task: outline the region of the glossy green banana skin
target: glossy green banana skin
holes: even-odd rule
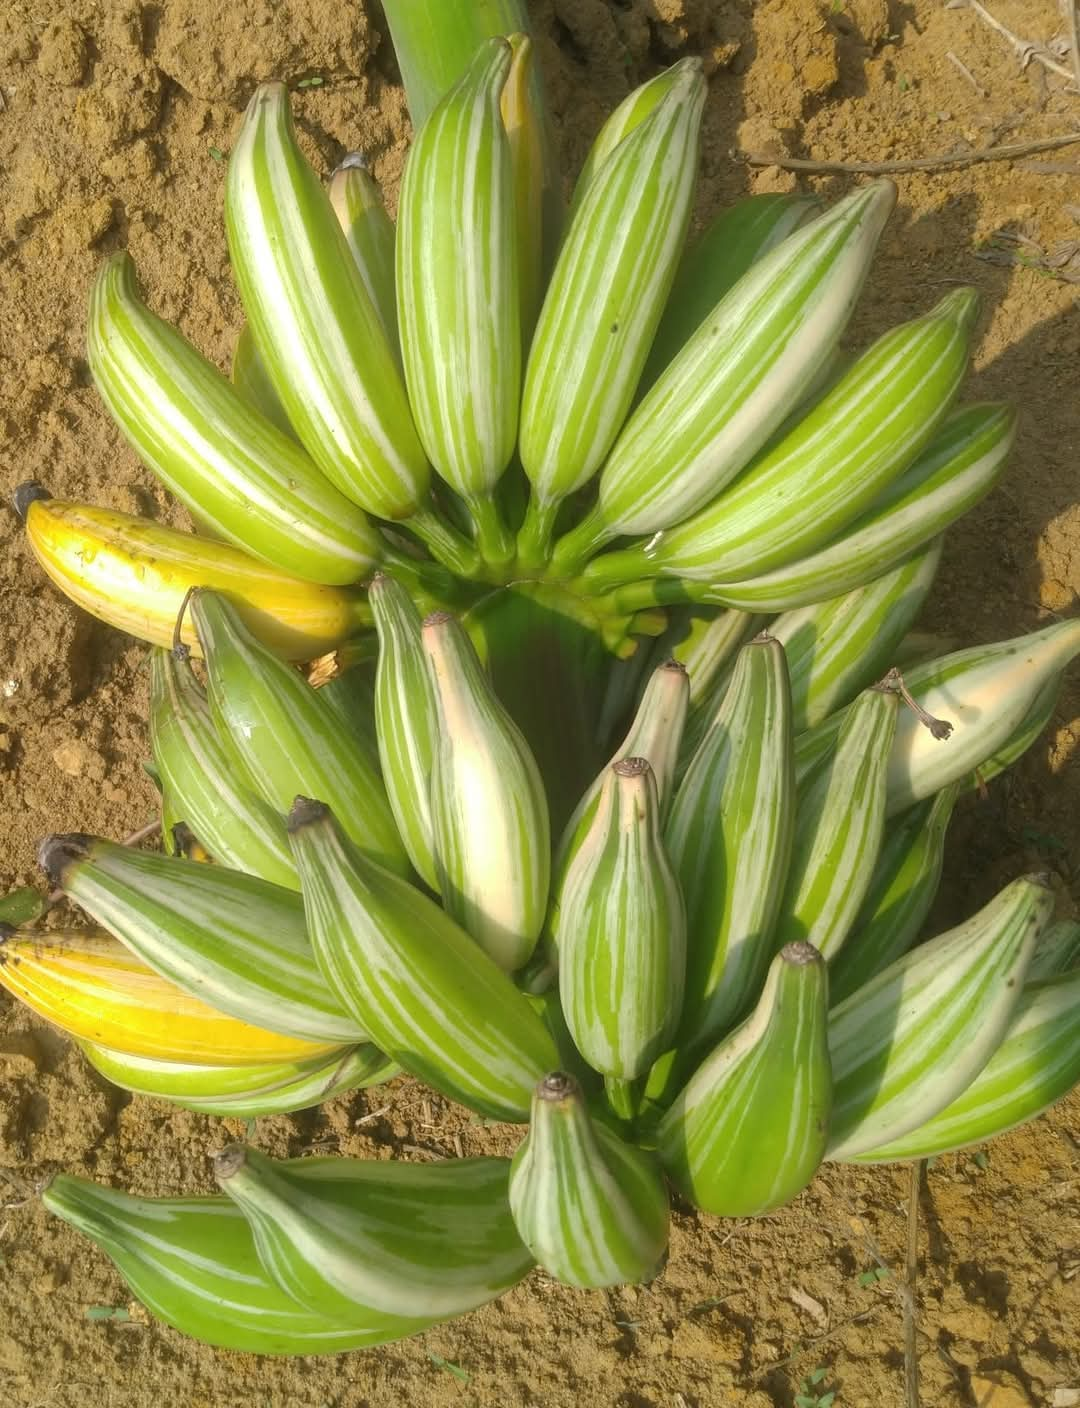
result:
[[[253,95],[230,155],[226,193],[226,224],[232,266],[255,341],[278,396],[300,440],[326,477],[346,496],[377,517],[394,520],[408,517],[425,501],[431,474],[415,430],[402,378],[376,309],[367,291],[325,189],[298,147],[284,84],[262,84]]]
[[[224,1192],[237,1203],[250,1224],[262,1267],[289,1297],[314,1314],[341,1320],[377,1313],[447,1317],[478,1307],[508,1290],[533,1268],[534,1261],[517,1234],[508,1203],[509,1160],[492,1158],[459,1159],[432,1164],[336,1158],[273,1160],[253,1149],[233,1145],[215,1160],[215,1170]]]
[[[55,884],[157,972],[219,1010],[258,1026],[311,1041],[353,1043],[367,1039],[320,976],[306,932],[302,900],[296,893],[241,872],[142,852],[91,837],[52,837],[42,847],[41,860]]]
[[[204,692],[193,673],[186,656],[155,648],[151,653],[150,738],[155,765],[176,820],[184,821],[217,861],[287,888],[299,889],[282,817],[256,793],[217,733]]]
[[[754,1001],[773,953],[772,941],[793,843],[795,811],[790,694],[784,650],[777,640],[761,635],[740,650],[730,686],[710,728],[689,765],[676,794],[665,836],[687,905],[688,946],[686,992],[677,1045],[701,1056]]]
[[[225,1197],[142,1199],[81,1179],[62,1174],[56,1175],[41,1197],[47,1209],[93,1240],[113,1261],[133,1292],[155,1317],[204,1343],[255,1354],[301,1355],[340,1353],[384,1343],[419,1332],[433,1324],[432,1318],[396,1316],[378,1312],[360,1313],[344,1322],[303,1310],[265,1274],[257,1256],[253,1235],[242,1213]]]
[[[835,1104],[827,1158],[846,1160],[902,1138],[949,1106],[973,1081],[999,1046],[1011,1021],[1037,941],[1053,910],[1053,895],[1038,878],[1025,877],[1015,881],[968,921],[907,953],[830,1012],[829,1039],[835,1083]]]
[[[384,206],[379,188],[362,154],[350,152],[333,172],[328,188],[328,194],[363,283],[377,312],[392,352],[399,356],[395,270],[395,227]]]
[[[674,645],[672,652],[685,666],[690,676],[690,700],[676,768],[676,778],[683,778],[690,761],[700,746],[722,704],[733,673],[735,659],[740,648],[768,626],[768,616],[723,609],[704,631],[692,633],[686,646]],[[703,607],[697,609],[717,611],[717,607]]]
[[[1041,935],[1026,976],[1027,984],[1047,981],[1080,968],[1080,922],[1073,920],[1062,920],[1048,926]]]
[[[523,1122],[527,1118],[533,1085],[556,1060],[555,1044],[525,998],[479,946],[442,909],[413,886],[370,862],[349,842],[328,812],[306,810],[301,803],[293,812],[291,836],[301,878],[309,933],[318,961],[327,981],[359,1023],[371,1021],[370,1038],[402,1067],[450,1097],[492,1118]]]
[[[1080,968],[1026,986],[1001,1043],[972,1083],[954,1101],[933,1118],[901,1138],[859,1154],[853,1161],[866,1163],[925,1158],[986,1141],[1038,1116],[1080,1083]]]
[[[787,1203],[810,1182],[825,1152],[832,1100],[832,1083],[827,1035],[827,972],[823,960],[809,944],[789,944],[773,960],[762,993],[752,1014],[715,1048],[668,1110],[658,1129],[658,1149],[666,1172],[676,1187],[704,1211],[723,1216],[755,1216]]]
[[[873,877],[847,940],[830,964],[830,1000],[834,1006],[847,998],[909,950],[917,940],[937,893],[943,869],[945,837],[960,786],[954,782],[899,817],[887,831],[875,867]]]
[[[245,323],[237,338],[230,370],[230,379],[238,394],[250,405],[273,423],[282,434],[296,442],[295,433],[267,373],[249,324]]]
[[[254,788],[279,813],[285,813],[297,794],[319,797],[337,810],[350,835],[380,863],[406,874],[408,864],[382,782],[366,753],[357,747],[315,689],[252,636],[226,598],[215,592],[196,591],[190,608],[207,664],[209,705],[218,731],[245,769]]]
[[[529,1132],[514,1156],[510,1180],[510,1202],[520,1235],[540,1265],[560,1281],[583,1289],[651,1280],[660,1271],[667,1246],[669,1217],[667,1193],[654,1157],[620,1140],[619,1136],[589,1116],[582,1093],[573,1081],[557,1072],[544,1081],[534,1099]]]

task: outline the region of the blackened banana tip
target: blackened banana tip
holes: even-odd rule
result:
[[[227,1147],[213,1156],[213,1171],[216,1179],[220,1182],[225,1181],[234,1176],[244,1165],[247,1159],[247,1150],[245,1145],[238,1143]]]
[[[288,815],[286,824],[288,832],[294,833],[306,826],[326,819],[330,814],[330,808],[323,802],[298,795],[294,800]]]
[[[47,836],[41,843],[38,850],[37,861],[53,888],[64,888],[64,875],[70,865],[86,858],[94,838],[84,833],[66,833]]]
[[[16,926],[4,921],[0,921],[0,947],[17,932]],[[2,963],[2,955],[0,955],[0,963]]]
[[[445,625],[454,619],[453,613],[443,610],[438,610],[431,613],[425,617],[422,623],[423,627],[435,627]]]
[[[536,1089],[537,1096],[541,1099],[554,1103],[570,1098],[577,1094],[579,1089],[578,1084],[573,1076],[563,1071],[554,1071],[545,1076],[538,1085]]]
[[[31,504],[36,501],[48,501],[53,497],[49,490],[37,480],[28,480],[18,485],[14,490],[11,496],[11,501],[14,509],[20,520],[25,521]]]
[[[619,777],[635,778],[646,774],[651,771],[651,765],[647,759],[639,756],[629,756],[618,760],[613,765],[613,770]]]
[[[688,673],[686,666],[678,660],[673,657],[663,662],[662,669],[674,673],[684,675]]]

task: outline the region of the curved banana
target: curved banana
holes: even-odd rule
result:
[[[327,190],[329,199],[355,261],[361,279],[378,315],[391,350],[396,358],[400,356],[397,318],[395,272],[395,227],[385,208],[378,185],[369,170],[367,161],[361,153],[354,152],[346,155],[331,176]]]

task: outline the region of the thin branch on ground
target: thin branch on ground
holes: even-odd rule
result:
[[[905,1408],[920,1408],[917,1333],[917,1308],[916,1293],[918,1273],[918,1201],[925,1168],[925,1159],[912,1162],[908,1207],[906,1273],[903,1299],[904,1313]]]
[[[1006,39],[1019,56],[1023,71],[1033,59],[1049,70],[1067,79],[1072,83],[1076,77],[1070,68],[1058,62],[1045,47],[1032,41],[1020,38],[992,15],[979,0],[968,0],[968,4],[983,21]]]
[[[1064,6],[1069,35],[1072,64],[1075,84],[1080,92],[1080,0],[1064,0]]]
[[[919,158],[889,160],[878,162],[816,161],[757,153],[737,152],[737,156],[751,166],[774,166],[784,170],[818,173],[842,173],[875,175],[896,174],[969,166],[986,162],[1012,159],[1080,143],[1080,131],[1023,143]]]
[[[976,92],[981,99],[989,97],[989,91],[981,85],[967,65],[951,50],[946,50],[945,57],[955,66]]]

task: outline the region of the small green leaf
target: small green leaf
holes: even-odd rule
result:
[[[891,1274],[889,1269],[885,1267],[875,1267],[861,1273],[858,1277],[858,1284],[862,1286],[871,1286],[882,1280],[887,1279]]]
[[[831,1390],[819,1397],[818,1401],[817,1408],[830,1408],[834,1402],[836,1397],[836,1390]]]
[[[214,145],[209,145],[208,150],[210,155],[216,162],[221,163],[226,162],[226,155],[220,148]]]
[[[12,891],[0,899],[0,922],[16,926],[28,923],[39,918],[44,914],[46,907],[45,899],[34,886],[25,886]]]
[[[456,1363],[447,1360],[433,1351],[428,1350],[428,1355],[435,1366],[447,1370],[462,1382],[467,1384],[470,1380],[469,1372]]]
[[[987,1153],[980,1150],[972,1155],[972,1160],[979,1169],[983,1171],[987,1171],[990,1165],[990,1160]]]
[[[323,86],[325,79],[321,76],[313,76],[298,81],[295,86],[297,90],[311,89]]]
[[[119,1322],[129,1322],[133,1318],[125,1307],[115,1306],[91,1306],[86,1309],[84,1313],[86,1319],[93,1321],[104,1321],[109,1320]]]

